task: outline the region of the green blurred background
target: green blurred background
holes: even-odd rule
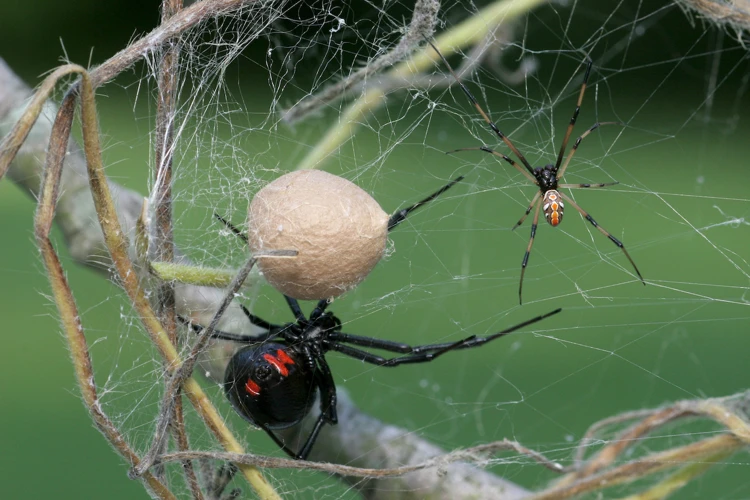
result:
[[[525,282],[525,306],[516,306],[520,263],[528,238],[528,226],[509,232],[535,191],[516,170],[474,152],[446,158],[442,151],[494,142],[459,91],[396,92],[325,169],[357,181],[389,211],[423,196],[460,172],[468,179],[392,234],[394,253],[354,292],[336,302],[334,309],[349,332],[415,343],[428,343],[492,332],[558,306],[566,311],[538,328],[542,335],[521,335],[478,350],[455,353],[433,364],[383,370],[335,355],[329,357],[337,381],[367,413],[413,431],[448,449],[509,437],[569,464],[572,445],[592,422],[614,414],[680,399],[729,395],[747,388],[750,250],[750,206],[746,183],[750,141],[747,52],[732,37],[692,19],[674,6],[582,1],[538,10],[516,28],[519,44],[504,61],[536,53],[540,70],[523,85],[507,85],[485,68],[469,83],[494,117],[535,165],[552,159],[574,104],[576,67],[584,47],[597,62],[579,121],[579,133],[596,120],[623,120],[628,127],[603,129],[583,142],[566,182],[621,182],[612,189],[574,193],[577,201],[626,245],[650,285],[640,286],[623,254],[569,208],[562,227],[540,226]],[[93,428],[78,395],[65,346],[32,235],[33,201],[8,181],[0,183],[0,284],[5,340],[0,352],[3,410],[0,414],[1,482],[5,498],[145,498],[142,486],[125,478],[126,466]],[[346,72],[356,58],[371,54],[355,35],[340,34],[344,51],[327,54],[326,41],[334,22],[302,30],[289,19],[274,24],[275,39],[256,42],[226,72],[228,95],[237,104],[227,125],[194,123],[193,137],[207,144],[208,160],[187,152],[177,183],[177,242],[195,261],[238,266],[245,252],[241,246],[218,236],[210,214],[217,209],[242,222],[248,194],[258,188],[237,183],[242,172],[268,179],[278,175],[268,169],[292,169],[338,115],[335,108],[292,129],[267,120],[273,96],[284,106]],[[0,56],[32,86],[65,55],[73,62],[97,64],[158,23],[156,3],[78,1],[72,4],[41,1],[4,3],[0,20]],[[159,365],[121,292],[97,274],[75,266],[59,244],[92,348],[98,384],[105,388],[104,405],[141,451],[149,441],[158,395],[152,388]],[[109,176],[131,188],[147,193],[154,92],[148,68],[142,65],[97,92]],[[750,498],[747,454],[738,454],[679,492],[678,498]],[[360,35],[390,33],[393,23],[409,17],[409,4],[391,4],[385,18],[367,3],[328,6]],[[308,472],[271,472],[280,493],[297,498],[356,497],[336,480]],[[552,479],[550,472],[524,462],[492,470],[531,488]],[[648,442],[648,450],[680,445],[716,427],[676,427]],[[276,293],[265,287],[257,299],[256,312],[279,323],[290,317]],[[299,40],[313,48],[291,70],[279,62]],[[247,432],[249,450],[277,454],[272,443],[260,432]],[[460,4],[450,3],[443,17],[450,27],[468,14]],[[285,72],[294,74],[293,82],[272,93],[267,82],[283,82]],[[218,390],[206,384],[223,414],[231,413]],[[211,446],[196,423],[195,445]],[[232,416],[232,427],[241,435],[246,424]],[[548,105],[570,83],[559,105]]]

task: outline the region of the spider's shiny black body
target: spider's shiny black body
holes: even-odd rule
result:
[[[543,194],[551,190],[557,190],[558,186],[557,171],[557,167],[551,164],[549,164],[543,167],[537,167],[533,170],[533,174],[538,184],[541,193]]]
[[[314,402],[315,388],[311,370],[304,353],[294,347],[274,342],[270,342],[256,346],[245,347],[234,355],[226,369],[224,387],[227,397],[237,412],[253,424],[260,427],[270,429],[284,429],[296,424],[309,412]]]
[[[263,429],[287,454],[298,459],[307,458],[324,424],[335,425],[338,421],[336,405],[336,388],[330,368],[325,358],[326,352],[335,351],[364,362],[380,366],[393,367],[403,364],[429,362],[451,350],[477,347],[557,313],[560,309],[534,318],[497,333],[484,337],[471,336],[458,341],[418,346],[350,334],[341,332],[342,324],[332,313],[325,311],[330,302],[321,300],[308,317],[304,316],[296,299],[284,296],[297,321],[293,323],[274,325],[252,314],[243,307],[249,322],[267,331],[259,336],[246,336],[218,331],[214,331],[213,338],[248,343],[232,357],[225,372],[224,387],[227,397],[237,412],[249,422]],[[318,391],[320,398],[320,413],[312,430],[298,451],[293,450],[272,431],[297,425],[311,410]],[[391,358],[386,358],[361,348],[377,349],[401,355]],[[192,324],[193,329],[197,332],[203,331],[203,326]]]

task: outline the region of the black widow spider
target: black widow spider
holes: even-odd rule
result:
[[[336,387],[330,368],[325,358],[326,352],[335,351],[376,366],[392,367],[410,363],[429,362],[452,350],[477,347],[560,312],[560,308],[485,337],[470,336],[459,341],[415,346],[403,343],[343,333],[341,321],[326,309],[330,303],[326,300],[320,300],[307,319],[295,298],[284,296],[297,321],[281,325],[272,324],[250,313],[245,307],[241,306],[251,323],[268,331],[258,337],[215,331],[211,336],[215,338],[251,344],[234,353],[225,371],[224,388],[227,397],[236,411],[249,422],[265,431],[285,453],[296,459],[307,458],[324,424],[336,425],[338,421]],[[310,411],[315,399],[316,389],[320,394],[320,413],[312,430],[299,451],[292,450],[272,431],[297,425]],[[403,355],[392,358],[385,358],[353,346],[376,349]],[[199,334],[203,326],[192,324],[193,329]]]
[[[442,60],[462,90],[490,128],[523,163],[525,170],[509,157],[486,146],[453,150],[447,153],[471,150],[480,150],[502,158],[520,172],[539,189],[532,199],[525,213],[512,229],[513,231],[522,224],[533,209],[535,209],[529,242],[523,259],[519,285],[519,303],[522,303],[522,288],[525,271],[534,241],[541,207],[548,223],[554,227],[562,222],[564,207],[563,199],[576,209],[583,217],[621,249],[633,267],[639,279],[645,284],[643,277],[621,241],[602,227],[584,210],[568,196],[557,190],[561,188],[599,188],[619,184],[617,182],[590,184],[586,183],[576,184],[567,184],[559,183],[582,140],[599,127],[604,125],[621,124],[617,122],[597,122],[576,139],[564,163],[562,160],[579,113],[593,62],[587,56],[586,69],[575,109],[570,121],[555,163],[533,168],[524,156],[514,145],[507,136],[503,134],[482,108],[466,86],[462,83],[446,59],[433,43],[427,40]]]
[[[471,336],[456,342],[440,343],[413,347],[408,344],[342,333],[342,322],[326,309],[330,303],[327,299],[320,300],[307,319],[303,313],[297,300],[284,295],[296,321],[282,325],[272,324],[254,315],[241,305],[242,309],[252,324],[266,330],[264,334],[254,336],[214,331],[211,337],[250,344],[236,352],[230,360],[225,372],[224,387],[228,399],[237,412],[249,422],[265,431],[285,453],[296,459],[307,458],[324,424],[336,425],[338,421],[336,405],[336,387],[325,354],[330,351],[336,351],[367,363],[389,367],[410,363],[428,362],[451,350],[477,347],[526,326],[558,313],[561,308],[486,337]],[[297,425],[310,411],[314,402],[316,390],[320,393],[320,414],[312,430],[299,451],[292,450],[273,431]],[[431,195],[406,208],[398,210],[390,216],[387,228],[389,232],[403,222],[411,212],[431,201],[462,180],[461,175]],[[394,358],[384,358],[351,345],[402,354]],[[217,219],[246,242],[248,238],[231,223],[216,214]],[[202,326],[190,323],[196,333],[203,331]]]

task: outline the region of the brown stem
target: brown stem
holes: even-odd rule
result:
[[[718,436],[680,447],[654,453],[643,458],[580,480],[570,485],[554,487],[531,497],[530,500],[562,500],[591,491],[595,491],[640,479],[648,475],[667,469],[677,467],[683,464],[706,460],[719,454],[730,453],[738,450],[746,444],[732,434],[723,434]]]
[[[153,240],[154,248],[152,261],[174,262],[174,250],[172,210],[172,177],[173,155],[175,148],[173,129],[175,114],[179,56],[179,37],[168,41],[159,68],[156,126],[155,135],[155,149],[154,210],[155,218]],[[161,282],[156,289],[159,318],[173,344],[178,346],[174,285],[170,282]],[[175,400],[174,417],[170,426],[179,450],[188,450],[190,446],[184,423],[182,399],[178,393]],[[186,481],[195,499],[202,500],[203,496],[192,462],[186,459],[182,464]],[[182,0],[164,0],[162,4],[162,25],[182,9]]]
[[[53,220],[61,176],[63,161],[66,155],[75,104],[75,95],[68,95],[59,110],[58,117],[53,126],[53,130],[47,156],[47,166],[41,188],[41,194],[35,219],[35,234],[48,274],[54,298],[59,311],[72,358],[77,381],[85,404],[96,426],[115,449],[135,467],[141,460],[127,443],[117,428],[103,411],[99,402],[88,346],[75,302],[57,254],[49,238]],[[157,497],[164,499],[175,499],[171,491],[153,475],[143,475],[146,485]]]

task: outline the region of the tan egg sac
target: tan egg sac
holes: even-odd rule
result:
[[[266,280],[285,295],[302,300],[317,300],[335,297],[355,287],[364,279],[383,256],[387,238],[388,215],[368,193],[346,179],[319,170],[302,170],[283,175],[258,192],[249,206],[248,234],[251,253],[270,250],[296,250],[300,253],[295,258],[259,258],[259,266]]]

